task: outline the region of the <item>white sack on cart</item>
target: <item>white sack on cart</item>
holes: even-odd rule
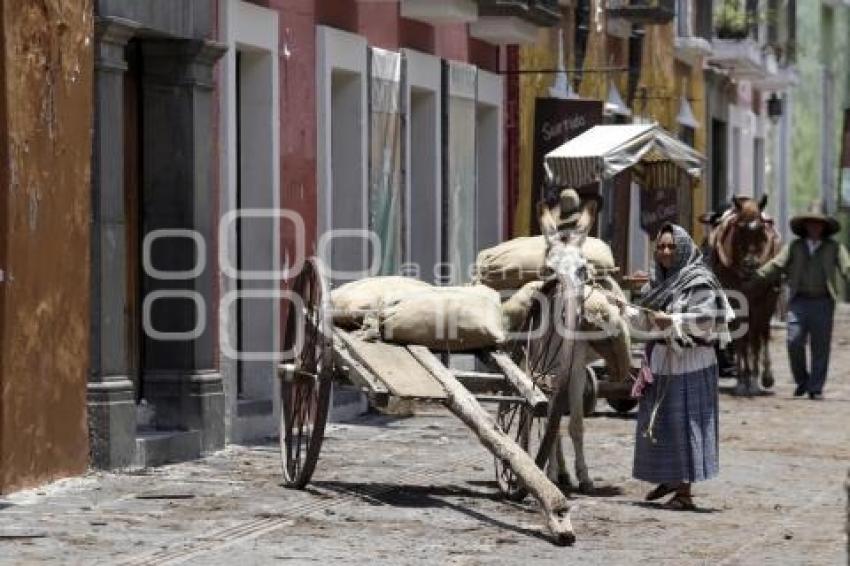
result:
[[[389,342],[420,345],[435,349],[451,351],[461,351],[495,347],[505,341],[499,293],[482,285],[461,287],[435,287],[392,299],[379,311],[380,330],[382,339]]]
[[[410,293],[431,289],[431,285],[425,282],[408,277],[394,276],[382,276],[363,279],[344,284],[330,294],[334,324],[342,328],[351,329],[359,328],[367,315],[376,314],[381,306],[392,297],[398,298]]]
[[[499,290],[516,290],[528,283],[539,279],[544,271],[546,252],[546,241],[544,236],[518,237],[481,251],[476,259],[475,282]],[[581,251],[591,267],[597,271],[614,270],[615,263],[611,249],[605,242],[597,238],[587,237]]]

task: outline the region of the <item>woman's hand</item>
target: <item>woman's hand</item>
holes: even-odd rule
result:
[[[661,312],[655,312],[650,315],[652,323],[654,326],[661,330],[667,330],[673,323],[673,319],[669,314]]]

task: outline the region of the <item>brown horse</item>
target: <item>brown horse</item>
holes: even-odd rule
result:
[[[780,249],[780,237],[771,218],[763,211],[767,201],[766,195],[758,201],[748,197],[734,197],[730,208],[721,216],[708,236],[707,247],[710,254],[709,261],[725,289],[738,292],[731,294],[730,299],[734,303],[738,302],[739,315],[730,328],[733,336],[738,374],[737,394],[752,395],[762,393],[758,381],[766,388],[772,387],[774,382],[768,351],[768,343],[770,336],[770,321],[776,308],[779,291],[777,287],[756,290],[748,284],[754,272],[775,256]]]

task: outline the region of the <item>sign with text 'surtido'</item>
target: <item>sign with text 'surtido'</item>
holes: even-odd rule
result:
[[[534,141],[532,191],[534,203],[546,198],[546,177],[544,165],[545,155],[594,126],[602,123],[603,113],[603,102],[596,100],[575,100],[552,98],[537,98],[535,104]],[[537,223],[535,207],[531,209],[531,225],[536,233]]]

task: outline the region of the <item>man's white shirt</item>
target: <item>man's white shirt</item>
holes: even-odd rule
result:
[[[806,242],[808,247],[809,255],[813,255],[815,251],[819,248],[822,242],[821,240],[816,240],[808,239],[807,237]]]

